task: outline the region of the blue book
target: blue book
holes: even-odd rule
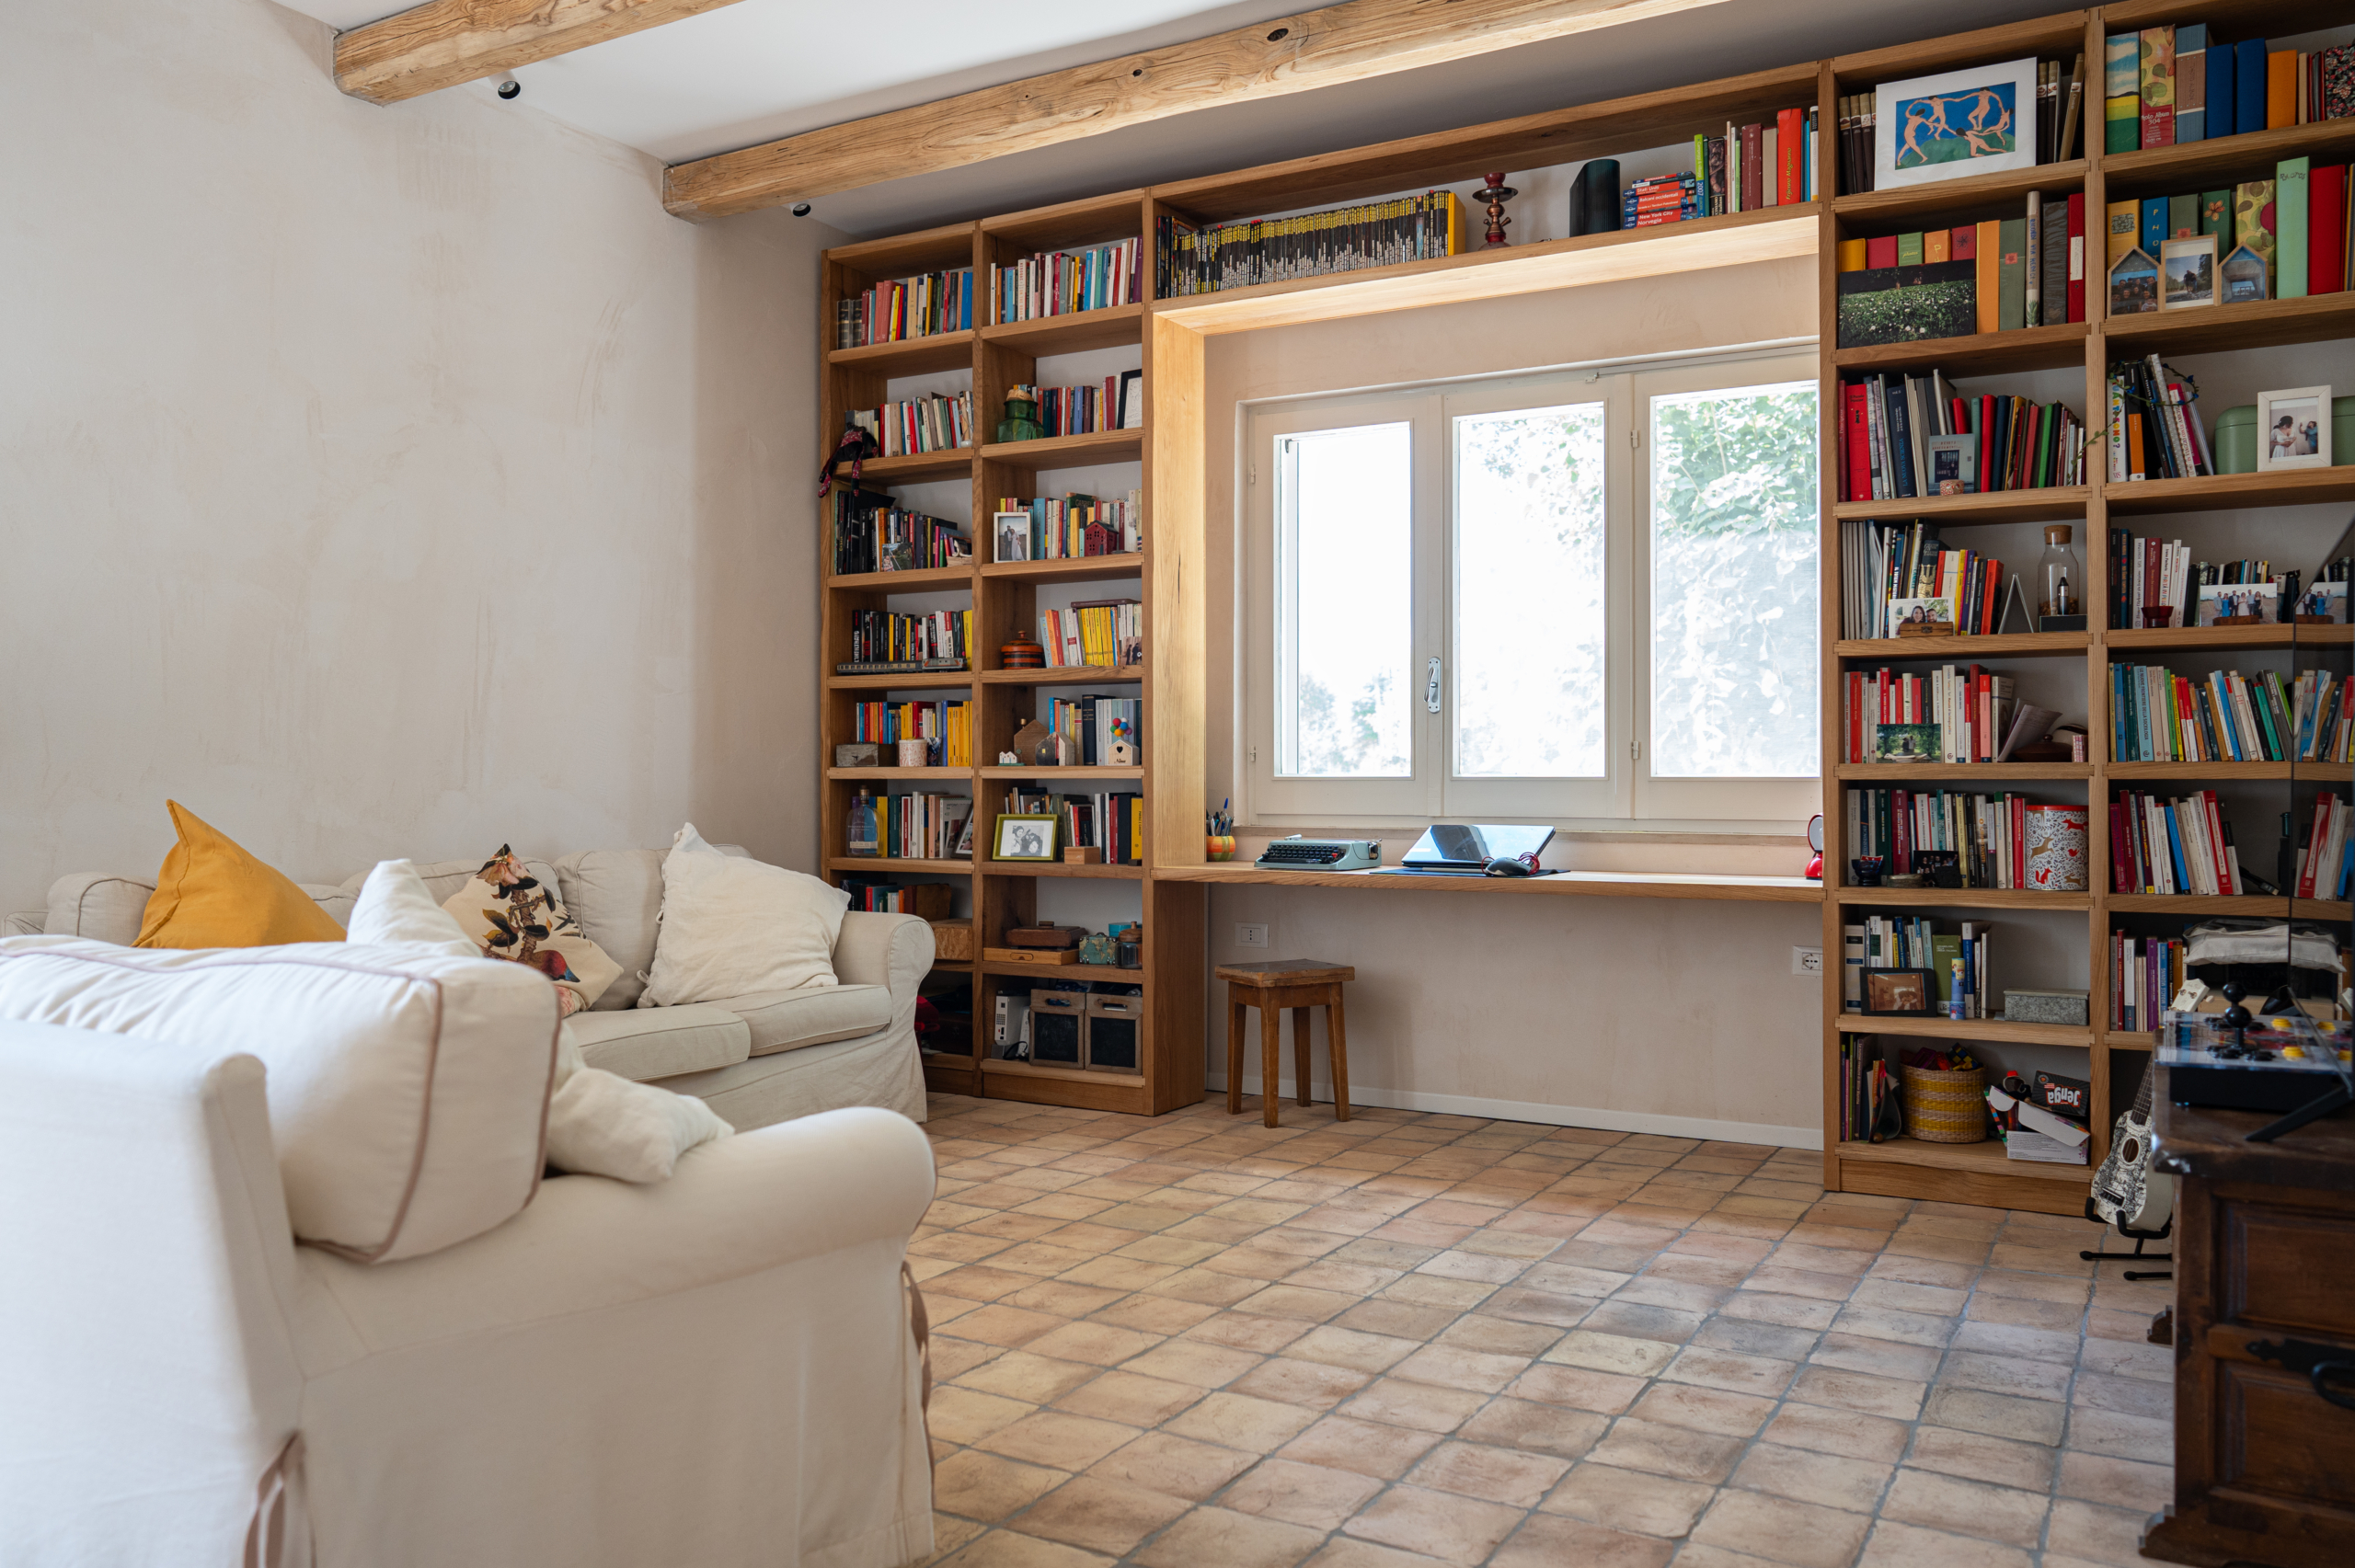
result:
[[[2267,129],[2268,85],[2268,57],[2267,40],[2243,40],[2235,46],[2234,102],[2234,132],[2241,135]]]
[[[2127,742],[2126,704],[2126,666],[2113,663],[2110,711],[2112,715],[2112,759],[2118,761],[2128,761],[2133,758]]]
[[[1916,484],[1913,470],[1908,403],[1902,374],[1884,377],[1888,419],[1888,439],[1895,474],[1894,496],[1898,498],[1919,498],[1923,493]]]
[[[2176,28],[2176,141],[2181,143],[2204,140],[2208,100],[2204,88],[2208,29],[2204,24],[2188,24]],[[2187,69],[2195,61],[2196,66]]]
[[[2140,246],[2154,263],[2162,258],[2164,240],[2169,236],[2169,199],[2165,197],[2144,198],[2140,204]]]
[[[2206,136],[2211,138],[2234,134],[2237,132],[2234,52],[2232,45],[2212,43],[2206,49],[2205,85],[2207,112],[2205,116]]]
[[[2182,841],[2181,830],[2176,807],[2171,803],[2161,809],[2165,820],[2176,888],[2180,892],[2189,891],[2191,885]]]

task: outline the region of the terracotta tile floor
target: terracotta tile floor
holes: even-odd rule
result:
[[[1819,1156],[1801,1151],[1371,1109],[1339,1124],[1327,1106],[1283,1105],[1281,1129],[1213,1103],[1155,1120],[936,1096],[931,1108],[939,1194],[910,1250],[933,1320],[938,1562],[964,1568],[1135,1563],[1160,1568],[1399,1568],[1426,1563],[1679,1568],[2017,1568],[2134,1563],[2139,1528],[2169,1494],[2169,1356],[2142,1336],[2170,1289],[2078,1261],[2096,1228],[2043,1215],[1821,1192]]]

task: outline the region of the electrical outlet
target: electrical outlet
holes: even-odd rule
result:
[[[1235,928],[1235,945],[1241,947],[1266,948],[1269,944],[1269,926],[1265,924],[1237,923]]]
[[[1823,956],[1821,948],[1794,946],[1791,950],[1791,973],[1800,975],[1820,976],[1823,971]]]

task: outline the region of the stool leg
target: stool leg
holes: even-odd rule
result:
[[[1262,1090],[1264,1124],[1270,1128],[1279,1125],[1278,1108],[1281,1056],[1281,1033],[1282,1009],[1264,1001],[1260,1007],[1262,1024]]]
[[[1332,988],[1331,999],[1327,1005],[1327,1023],[1337,1121],[1350,1120],[1345,1022],[1342,986],[1337,983]]]
[[[1244,1032],[1247,1008],[1231,981],[1229,990],[1230,1016],[1227,1041],[1227,1111],[1230,1116],[1240,1114],[1242,1107],[1244,1049]]]
[[[1310,1066],[1312,1008],[1299,1007],[1291,1010],[1293,1034],[1297,1103],[1303,1106],[1311,1105]]]

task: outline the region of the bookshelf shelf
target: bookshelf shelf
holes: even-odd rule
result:
[[[2305,898],[2284,899],[2279,896],[2233,896],[2112,893],[2106,896],[2106,907],[2113,913],[2144,913],[2196,918],[2227,916],[2281,917],[2286,904],[2292,919],[2344,922],[2355,918],[2355,903]]]
[[[986,577],[1047,582],[1106,580],[1136,578],[1143,573],[1143,553],[1125,552],[1101,555],[1032,561],[991,562],[982,567],[982,574]]]
[[[1035,357],[1083,351],[1139,342],[1142,335],[1145,308],[1141,303],[1012,322],[993,324],[981,329],[982,339],[993,345],[1013,349]]]
[[[1835,518],[1900,521],[1917,518],[1948,526],[1974,524],[2074,520],[2083,518],[2094,492],[2090,486],[2062,486],[1970,494],[1835,503],[1833,510]]]
[[[969,447],[947,451],[869,458],[862,464],[862,479],[869,484],[909,483],[958,476],[969,473],[975,451]]]
[[[2355,292],[2343,292],[2112,317],[2103,325],[2103,339],[2113,356],[2159,354],[2166,356],[2246,349],[2355,336]]]
[[[2081,911],[2093,908],[2089,893],[2056,893],[2025,889],[1904,887],[1858,887],[1843,885],[1832,890],[1832,901],[1849,905],[1956,908],[2027,909]]]
[[[2048,369],[2081,364],[2091,328],[2081,322],[1958,337],[1835,349],[1832,362],[1843,372],[1862,372],[1937,369],[1954,377]]]
[[[1886,1034],[1909,1036],[2036,1044],[2089,1049],[2094,1038],[2091,1027],[2016,1023],[1998,1018],[1954,1020],[1938,1017],[1896,1017],[1844,1013],[1839,1015],[1838,1025],[1844,1032]]]
[[[1100,1070],[1064,1068],[1026,1061],[1013,1061],[986,1057],[980,1061],[984,1075],[1012,1078],[1027,1078],[1082,1084],[1097,1084],[1143,1087],[1147,1082],[1142,1074],[1121,1074]]]
[[[2322,782],[2348,783],[2350,770],[2346,763],[2262,761],[2112,761],[2107,767],[2108,777],[2125,784],[2142,780],[2263,781],[2297,779]]]
[[[2088,166],[2081,158],[2060,163],[2037,165],[2029,168],[1838,196],[1831,205],[1846,228],[1890,229],[1948,226],[2003,210],[2009,216],[2030,191],[2068,194],[2083,185]]]
[[[2355,120],[2341,119],[2272,129],[2155,148],[2106,155],[2102,162],[2110,200],[2172,193],[2254,178],[2270,177],[2279,160],[2310,155],[2317,164],[2344,158],[2355,150]]]
[[[1028,779],[1071,781],[1140,780],[1144,776],[1143,767],[1073,765],[1033,767],[991,765],[978,768],[978,775],[986,780],[1025,781]]]
[[[828,364],[874,370],[889,376],[911,376],[962,368],[970,363],[974,335],[970,329],[830,350],[826,357]]]
[[[975,681],[973,671],[916,671],[912,672],[839,675],[825,676],[825,683],[830,689],[846,690],[949,689],[968,687]]]
[[[2343,464],[2326,468],[2108,483],[2102,487],[2110,515],[2120,517],[2260,507],[2280,507],[2330,503],[2355,499],[2355,465]],[[2355,321],[2355,309],[2350,309],[2350,321]]]
[[[1027,441],[987,444],[981,448],[981,456],[987,463],[1033,470],[1073,467],[1140,460],[1147,436],[1145,429],[1132,429],[1044,438]]]
[[[1913,763],[1894,764],[1839,763],[1834,774],[1843,781],[1855,782],[1928,780],[1969,785],[1981,781],[1992,785],[2007,782],[2086,780],[2092,776],[2092,764],[2071,762],[2005,762],[2001,763]]]
[[[833,856],[825,863],[829,870],[870,873],[905,873],[944,875],[971,875],[974,868],[971,861],[960,859],[927,859],[850,856]]]
[[[1003,863],[986,862],[986,871],[993,876],[1023,877],[1061,877],[1117,880],[1145,880],[1148,868],[1123,864],[1073,864],[1061,862]]]
[[[2355,646],[2355,625],[2303,625],[2272,624],[2252,626],[2110,629],[2102,634],[2104,647],[2120,654],[2139,655],[2150,651],[2177,650],[2349,647]]]
[[[2104,1031],[2101,1036],[2102,1045],[2108,1048],[2148,1052],[2155,1051],[2156,1033],[2148,1031]]]
[[[822,579],[827,588],[892,591],[908,591],[958,587],[970,584],[974,575],[974,564],[970,560],[959,565],[887,572],[830,575]]]
[[[1031,670],[1002,670],[982,671],[982,681],[993,686],[1034,686],[1145,682],[1147,678],[1143,665],[1111,667],[1083,665],[1049,667]]]
[[[2009,1160],[2001,1142],[1991,1139],[1972,1145],[1933,1143],[1902,1137],[1880,1143],[1849,1141],[1837,1144],[1835,1151],[1847,1190],[2066,1214],[2080,1213],[2089,1185],[2090,1167]]]
[[[2031,633],[1972,635],[1867,639],[1841,639],[1833,645],[1836,658],[1880,660],[1969,660],[2002,656],[2025,657],[2083,658],[2090,643],[2086,633]]]
[[[974,770],[967,767],[925,767],[910,768],[879,767],[831,767],[825,770],[828,780],[902,781],[914,784],[969,780],[974,776]]]

